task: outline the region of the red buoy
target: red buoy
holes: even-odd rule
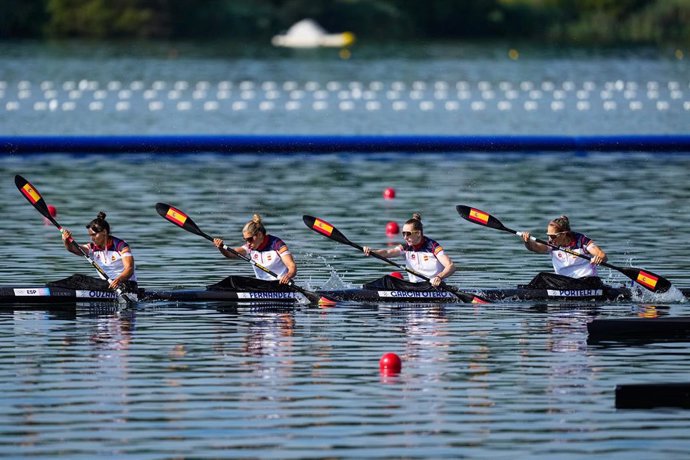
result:
[[[391,236],[397,235],[399,232],[399,227],[397,223],[392,221],[391,221],[386,224],[386,228],[385,229],[386,235]]]
[[[50,216],[54,218],[57,216],[57,210],[55,206],[51,205],[47,205],[47,208]],[[44,217],[43,219],[44,223],[44,225],[51,225],[52,223],[48,218]]]
[[[393,188],[389,187],[384,190],[383,195],[384,199],[389,200],[394,199],[395,197],[395,191]]]
[[[400,358],[397,354],[393,353],[385,353],[381,358],[379,363],[380,367],[380,372],[387,375],[397,374],[401,372],[402,363]]]

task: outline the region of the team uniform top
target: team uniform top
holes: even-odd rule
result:
[[[110,243],[104,248],[97,245],[92,242],[88,244],[89,254],[105,272],[111,280],[117,278],[124,270],[123,258],[129,257],[133,257],[130,249],[128,245],[125,241],[110,235]],[[132,281],[137,281],[136,274],[135,270],[129,280]]]
[[[260,279],[267,280],[273,280],[280,279],[284,274],[288,272],[288,269],[281,259],[282,255],[290,254],[287,245],[281,239],[271,235],[267,235],[261,247],[254,249],[249,249],[249,246],[246,244],[242,246],[252,261],[272,271],[278,275],[278,278],[275,278],[269,274],[255,266],[254,267],[255,276]]]
[[[558,274],[567,276],[573,278],[580,278],[588,276],[597,276],[597,265],[591,264],[590,260],[573,255],[561,250],[550,248],[554,270]],[[572,233],[574,240],[569,246],[564,246],[567,250],[580,254],[587,255],[591,255],[586,249],[593,241],[582,233]]]
[[[443,248],[435,241],[425,236],[418,246],[406,244],[398,246],[405,256],[407,267],[429,278],[433,278],[445,269],[437,257],[445,252]],[[416,283],[426,281],[408,272],[409,281]]]

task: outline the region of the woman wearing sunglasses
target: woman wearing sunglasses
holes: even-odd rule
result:
[[[364,252],[367,256],[372,252],[388,258],[404,255],[407,267],[430,278],[432,286],[439,286],[442,281],[454,273],[456,268],[453,262],[445,253],[442,247],[435,241],[425,236],[423,232],[423,227],[420,214],[415,213],[412,218],[405,222],[402,231],[404,243],[390,249],[382,249],[374,250],[368,247],[363,247]],[[425,281],[409,272],[409,281],[416,283]]]
[[[99,212],[96,218],[89,222],[86,226],[91,242],[87,244],[81,245],[88,255],[92,259],[101,267],[111,281],[108,287],[112,289],[120,288],[128,292],[135,292],[137,288],[137,281],[134,258],[129,245],[123,240],[110,234],[110,224],[105,220],[106,216],[105,212]],[[68,251],[79,256],[84,256],[75,246],[71,238],[72,234],[69,230],[63,229],[62,234],[62,239]],[[94,279],[93,289],[101,284],[107,284],[103,281]]]
[[[293,258],[286,245],[280,238],[267,234],[261,218],[258,214],[254,214],[251,220],[244,226],[242,231],[245,244],[233,249],[237,252],[248,257],[254,262],[277,274],[280,284],[287,284],[296,275],[297,269]],[[213,243],[226,258],[235,259],[240,257],[223,248],[225,242],[220,238],[214,238]],[[271,281],[275,279],[268,273],[254,266],[256,278]]]
[[[593,242],[587,235],[571,231],[569,220],[567,216],[561,216],[548,222],[546,234],[549,243],[562,249],[557,249],[531,240],[529,232],[522,232],[522,238],[527,249],[536,253],[551,254],[555,274],[564,277],[578,279],[595,278],[597,274],[597,266],[607,261],[607,254]],[[530,283],[530,287],[543,287],[534,285],[540,277],[540,282],[546,278],[558,280],[557,276],[549,278],[545,273],[541,274]],[[576,253],[589,256],[590,260],[571,254]],[[593,284],[599,284],[600,280],[596,277]],[[547,283],[549,287],[561,287]]]

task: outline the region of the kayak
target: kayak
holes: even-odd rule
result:
[[[625,318],[595,319],[587,325],[588,333],[588,342],[637,340],[654,341],[690,341],[690,316],[678,316],[676,317],[638,318]]]
[[[671,382],[668,383],[618,384],[615,389],[615,407],[618,409],[642,409],[665,408],[679,408],[690,409],[690,383],[686,382]]]
[[[308,303],[302,293],[296,291],[248,290],[220,290],[203,289],[139,290],[136,295],[138,303],[167,301],[178,302],[201,302],[256,303],[290,305],[304,304]],[[86,289],[75,289],[63,287],[33,286],[18,286],[16,287],[0,287],[0,305],[9,305],[32,304],[51,305],[83,303],[116,304],[119,300],[116,293],[108,290]],[[492,302],[529,301],[553,300],[558,301],[605,301],[610,302],[631,300],[632,292],[624,287],[608,287],[600,290],[556,290],[521,288],[471,290],[480,296]],[[334,302],[392,303],[459,303],[458,297],[450,290],[430,289],[421,290],[403,289],[375,289],[365,287],[315,291],[320,296]],[[690,296],[690,289],[682,289],[686,297]]]

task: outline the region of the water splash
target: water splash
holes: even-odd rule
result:
[[[631,282],[633,285],[629,287],[632,300],[636,302],[649,303],[686,303],[687,299],[683,293],[673,285],[667,292],[661,293],[655,293],[643,288],[638,285]]]

